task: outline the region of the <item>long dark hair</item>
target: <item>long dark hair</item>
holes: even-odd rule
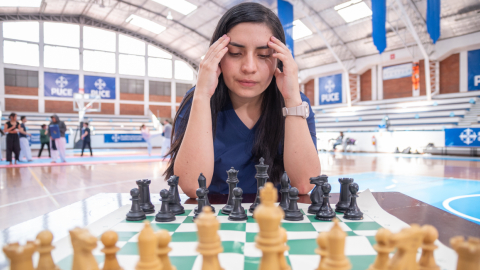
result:
[[[284,100],[277,86],[275,77],[263,93],[262,106],[262,114],[258,121],[256,131],[252,153],[257,163],[260,157],[265,158],[265,164],[269,164],[269,181],[278,184],[284,171],[283,152],[285,121],[281,111],[284,106]],[[218,23],[209,45],[211,45],[222,36],[230,31],[234,26],[245,22],[266,24],[270,29],[275,37],[285,43],[285,35],[279,18],[269,9],[257,3],[242,3],[231,8],[224,14]],[[171,158],[164,175],[168,178],[174,174],[174,166],[177,154],[182,143],[189,118],[191,106],[184,107],[193,97],[195,89],[185,96],[179,108],[175,117],[172,132],[174,135],[169,153]],[[213,132],[213,137],[215,135],[217,115],[224,107],[227,103],[229,94],[228,89],[221,74],[218,81],[218,85],[210,101]],[[178,119],[178,114],[185,108],[185,114],[182,119]],[[283,71],[283,64],[278,59],[278,68]],[[175,128],[177,121],[180,121],[177,132]]]

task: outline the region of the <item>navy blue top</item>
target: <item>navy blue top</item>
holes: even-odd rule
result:
[[[90,142],[90,137],[91,133],[89,128],[87,127],[88,128],[83,128],[83,134],[85,134],[85,132],[89,132],[88,133],[84,138],[83,140],[87,142]]]
[[[25,138],[28,136],[24,134],[19,132],[20,133],[18,133],[20,138],[24,137]],[[21,126],[19,127],[22,127],[25,133],[26,131],[26,127],[23,123],[19,125]]]
[[[257,193],[257,182],[254,177],[256,173],[255,165],[259,163],[252,154],[253,142],[257,125],[250,129],[243,123],[234,110],[229,95],[226,106],[218,113],[214,143],[214,170],[211,184],[208,188],[211,193],[215,193],[228,194],[229,190],[226,181],[228,176],[226,171],[233,167],[239,171],[238,175],[239,183],[236,185],[242,189],[244,194]],[[310,114],[307,120],[308,125],[312,139],[316,148],[316,135],[314,115],[313,111],[310,106]],[[190,99],[179,113],[175,126],[175,134],[178,132],[181,120],[192,104],[192,99]],[[306,101],[310,105],[309,99],[301,92],[302,101]],[[191,88],[186,94],[190,93],[195,88]]]

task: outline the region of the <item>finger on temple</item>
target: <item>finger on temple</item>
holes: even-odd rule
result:
[[[219,44],[227,38],[227,36],[226,35],[221,37],[211,45],[207,51],[207,53],[206,53],[204,58],[205,60],[209,59],[209,58],[212,53],[216,48]]]

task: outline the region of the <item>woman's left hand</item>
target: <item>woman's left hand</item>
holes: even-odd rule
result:
[[[298,68],[296,63],[291,53],[285,44],[273,36],[272,35],[268,44],[269,47],[275,50],[272,56],[282,61],[283,65],[283,72],[276,68],[275,74],[276,80],[277,85],[284,98],[286,107],[292,107],[299,106],[302,102],[299,89],[298,76]]]

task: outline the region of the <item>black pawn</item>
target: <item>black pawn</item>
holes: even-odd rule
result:
[[[280,190],[281,198],[279,206],[285,211],[288,209],[289,201],[290,180],[290,179],[285,171],[281,178],[280,182],[281,188]]]
[[[158,213],[156,214],[155,221],[160,222],[170,222],[175,220],[176,219],[174,214],[173,213],[170,209],[169,204],[171,197],[169,192],[167,189],[163,189],[160,193],[161,198],[160,201],[162,201],[161,207]]]
[[[153,213],[155,212],[155,208],[153,204],[151,203],[149,185],[150,187],[151,181],[152,180],[147,179],[143,179],[142,182],[142,190],[141,194],[142,198],[142,210],[146,213]]]
[[[198,209],[194,214],[193,219],[197,218],[197,216],[201,213],[204,206],[206,206],[206,195],[207,195],[204,188],[199,188],[196,190],[197,200],[197,204],[198,202],[197,209]]]
[[[331,185],[328,183],[324,183],[321,188],[324,194],[323,196],[323,200],[322,205],[319,210],[316,214],[315,219],[325,221],[331,221],[336,215],[336,214],[333,210],[330,205],[329,198],[329,194],[331,190]]]
[[[299,221],[304,219],[303,215],[301,212],[298,208],[297,202],[299,198],[298,195],[299,192],[297,188],[293,187],[292,187],[289,192],[289,206],[287,210],[285,210],[285,215],[284,219],[290,221]]]
[[[267,173],[267,171],[269,167],[269,165],[264,164],[264,159],[263,157],[259,159],[260,163],[256,165],[255,166],[257,172],[255,176],[257,180],[257,189],[256,198],[254,202],[249,208],[249,213],[253,213],[255,209],[260,203],[260,189],[264,186],[266,182],[269,177]]]
[[[169,207],[173,213],[175,215],[179,215],[185,213],[184,208],[181,204],[180,198],[178,190],[178,185],[179,177],[174,175],[167,180],[168,185],[170,186],[169,193],[171,197],[169,203]]]
[[[312,214],[316,214],[320,208],[322,204],[323,200],[323,192],[322,188],[321,188],[323,184],[328,182],[328,176],[324,175],[320,175],[320,176],[310,178],[310,184],[315,184],[315,188],[311,191],[310,198],[312,203],[308,208],[308,213]]]
[[[243,198],[242,199],[243,191],[240,187],[235,187],[233,190],[234,201],[234,205],[232,210],[230,214],[229,215],[228,220],[236,221],[240,221],[247,220],[248,218],[243,207],[241,205]]]
[[[353,182],[353,178],[340,178],[339,181],[341,185],[340,192],[340,198],[337,204],[336,205],[335,211],[338,212],[343,213],[349,208],[351,199],[351,194],[349,190],[349,185]]]
[[[349,187],[351,194],[351,202],[349,207],[345,212],[343,217],[346,219],[351,220],[362,220],[363,218],[363,214],[360,210],[357,204],[356,200],[358,196],[357,193],[359,189],[359,187],[357,183],[352,183]]]
[[[236,170],[232,167],[231,169],[227,171],[228,177],[226,181],[229,186],[229,193],[227,203],[222,209],[221,212],[224,214],[230,214],[233,208],[234,204],[234,199],[233,191],[239,181],[237,177],[238,173],[238,170]]]
[[[209,191],[206,185],[206,179],[203,174],[202,172],[198,178],[199,188],[203,188],[205,192],[205,205],[207,205],[211,207],[213,213],[215,213],[215,208],[212,206],[211,205],[209,201],[208,196]],[[195,213],[197,213],[198,209],[198,207],[195,207],[194,212]]]
[[[146,219],[146,216],[142,209],[141,210],[139,199],[140,193],[138,189],[137,188],[133,188],[130,192],[130,193],[132,197],[132,204],[131,209],[126,215],[126,220],[129,221],[138,221]]]

